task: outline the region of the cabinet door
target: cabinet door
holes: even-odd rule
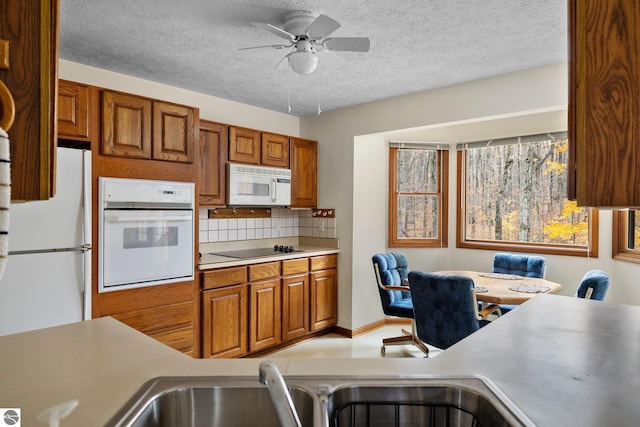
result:
[[[291,207],[317,207],[317,142],[298,138],[290,138],[290,163],[292,175],[291,198]]]
[[[15,113],[13,123],[8,132],[11,140],[10,147],[11,169],[11,199],[16,201],[37,200],[45,200],[55,194],[55,164],[56,86],[58,63],[59,0],[31,0],[27,1],[0,1],[0,39],[8,41],[9,47],[9,68],[5,69],[0,68],[0,79],[10,91],[15,102]]]
[[[637,123],[640,112],[640,105],[637,101],[640,97],[640,63],[637,58],[640,47],[640,3],[636,1],[604,0],[596,1],[570,0],[569,8],[569,197],[577,200],[579,205],[592,206],[640,206],[640,128]]]
[[[261,164],[269,166],[288,168],[289,166],[289,137],[282,135],[262,132],[261,137]]]
[[[102,91],[102,138],[101,142],[102,154],[125,157],[151,159],[151,114],[152,102],[148,99],[122,93],[107,91]]]
[[[202,314],[203,318],[202,329],[202,358],[226,358],[243,356],[247,351],[247,285],[237,285],[203,292],[203,299]]]
[[[60,79],[58,89],[58,138],[86,141],[90,141],[89,112],[89,86]]]
[[[256,130],[230,126],[229,129],[229,161],[252,164],[260,164],[260,151],[261,145],[260,132]]]
[[[330,269],[310,273],[311,281],[310,285],[311,289],[311,331],[317,331],[337,324],[337,269]]]
[[[250,284],[250,306],[249,351],[254,351],[266,348],[281,343],[281,293],[280,278]]]
[[[228,130],[226,125],[216,123],[207,121],[200,121],[199,132],[199,156],[198,160],[199,186],[199,197],[200,205],[213,206],[221,206],[226,204],[226,189],[225,166],[227,158],[228,144]]]
[[[156,101],[153,104],[153,141],[152,158],[158,160],[192,163],[193,159],[194,135],[194,109],[189,107],[164,102]]]
[[[309,275],[306,273],[298,275],[282,278],[282,338],[283,342],[305,335],[309,332]]]

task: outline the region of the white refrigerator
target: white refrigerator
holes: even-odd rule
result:
[[[49,200],[11,204],[9,218],[9,254],[5,272],[0,281],[0,336],[70,323],[91,318],[91,158],[89,150],[58,148],[56,170],[56,195]]]

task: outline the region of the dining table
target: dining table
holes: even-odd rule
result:
[[[473,279],[475,286],[476,299],[484,304],[501,304],[518,305],[526,302],[540,293],[556,294],[562,290],[562,285],[558,283],[541,278],[535,278],[510,274],[462,270],[456,271],[437,271],[436,274],[447,275],[457,275],[469,277]]]

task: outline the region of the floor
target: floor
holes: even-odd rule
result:
[[[423,358],[424,354],[416,347],[412,345],[397,345],[387,346],[385,354],[381,355],[381,346],[383,338],[398,336],[402,334],[401,329],[408,326],[393,325],[385,326],[353,338],[349,338],[333,333],[309,340],[270,354],[271,357],[292,358],[348,358],[413,357]],[[437,356],[441,351],[430,346],[429,358]]]

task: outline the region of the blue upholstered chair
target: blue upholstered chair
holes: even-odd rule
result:
[[[497,273],[510,274],[527,277],[540,278],[544,278],[545,274],[546,261],[544,257],[540,256],[503,253],[495,253],[493,261],[493,268],[492,272]]]
[[[545,257],[532,255],[525,255],[506,253],[495,253],[493,261],[492,273],[510,274],[527,277],[540,278],[545,278],[546,262]],[[500,308],[502,314],[507,313],[518,305],[508,305],[502,304]]]
[[[577,289],[575,297],[589,299],[600,300],[600,301],[604,300],[609,284],[609,277],[603,270],[591,270],[584,275]]]
[[[469,277],[457,275],[444,275],[411,271],[408,275],[409,286],[414,306],[414,314],[418,338],[425,343],[441,349],[446,349],[476,331],[489,322],[479,320],[476,297],[473,290],[474,286],[473,280]]]
[[[372,258],[376,280],[384,314],[390,316],[412,319],[412,332],[403,330],[403,335],[398,337],[384,338],[381,350],[382,355],[386,351],[385,346],[390,345],[400,345],[411,344],[415,345],[422,350],[425,354],[429,352],[427,348],[415,335],[415,328],[412,299],[406,282],[409,272],[407,260],[403,254],[396,253],[375,254]]]

